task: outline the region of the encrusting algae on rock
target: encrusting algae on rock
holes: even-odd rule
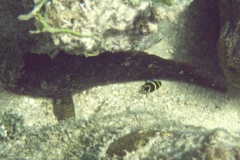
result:
[[[178,7],[180,2],[173,2],[170,0],[139,0],[135,1],[109,0],[105,0],[104,3],[100,0],[86,0],[82,1],[74,0],[40,0],[36,1],[24,0],[22,2],[28,13],[19,15],[18,18],[21,21],[26,21],[25,23],[30,26],[30,32],[37,42],[31,47],[31,52],[40,54],[45,53],[52,57],[56,56],[61,51],[74,55],[95,56],[105,51],[118,52],[118,51],[135,50],[141,51],[146,49],[159,42],[164,37],[164,33],[174,20],[178,13],[172,12],[177,10],[172,6]],[[28,11],[30,7],[33,11]],[[180,8],[176,11],[180,12]],[[188,5],[188,2],[183,4]],[[33,21],[29,19],[34,19]]]

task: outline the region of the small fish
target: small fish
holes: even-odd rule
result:
[[[153,80],[149,82],[146,82],[143,86],[143,88],[142,88],[145,93],[152,92],[158,89],[159,87],[160,89],[161,83],[162,85],[161,81],[157,80]]]

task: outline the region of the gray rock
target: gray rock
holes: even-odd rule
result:
[[[219,57],[220,61],[220,65],[226,77],[231,84],[239,88],[240,88],[240,46],[239,48],[240,42],[240,12],[239,8],[240,6],[240,2],[238,1],[225,0],[221,0],[219,4],[220,10],[221,26],[221,30],[218,45]]]
[[[29,32],[37,38],[37,44],[32,47],[31,51],[37,53],[47,53],[53,58],[61,49],[70,54],[90,56],[97,55],[103,51],[140,50],[146,49],[158,42],[163,38],[164,30],[166,30],[171,22],[171,14],[169,15],[167,8],[172,4],[171,1],[151,1],[153,0],[135,1],[107,0],[103,2],[100,0],[86,0],[82,1],[72,0],[55,0],[49,1],[45,0],[37,1],[34,4],[27,0],[23,0],[23,4],[28,11],[31,6],[35,6],[33,10],[27,14],[23,14],[18,17],[22,22],[34,18],[35,22],[31,21],[27,21],[26,24],[31,24],[36,26]],[[179,3],[174,3],[174,5],[179,5]]]
[[[239,138],[234,137],[226,131],[221,129],[211,130],[207,130],[201,127],[187,126],[183,126],[179,124],[177,130],[174,126],[163,127],[164,125],[156,130],[133,130],[129,132],[129,126],[114,126],[110,124],[107,125],[94,120],[87,122],[81,121],[66,121],[53,126],[46,126],[41,128],[35,127],[26,127],[24,131],[14,139],[5,141],[8,143],[0,143],[0,154],[1,158],[6,160],[11,159],[57,159],[61,160],[66,159],[90,159],[94,160],[99,159],[119,159],[123,158],[127,160],[138,159],[149,159],[153,160],[162,159],[172,159],[176,160],[185,159],[235,159],[240,157],[239,151],[240,147],[239,142],[240,142]]]

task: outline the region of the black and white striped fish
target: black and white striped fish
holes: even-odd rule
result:
[[[157,80],[153,80],[148,82],[147,82],[143,85],[142,89],[145,93],[152,92],[158,89],[159,87],[160,89],[161,83],[162,85],[161,81]]]

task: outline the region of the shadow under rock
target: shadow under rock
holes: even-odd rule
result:
[[[194,0],[186,10],[179,16],[181,20],[182,27],[178,28],[177,36],[175,40],[175,52],[178,54],[174,54],[174,59],[182,60],[187,61],[196,65],[210,72],[216,76],[222,75],[218,79],[224,77],[221,70],[219,66],[218,54],[217,49],[217,44],[219,36],[220,31],[220,27],[219,8],[217,0]]]
[[[47,55],[39,55],[30,53],[26,53],[23,57],[25,67],[23,68],[24,72],[21,78],[17,80],[16,86],[14,89],[10,88],[6,89],[14,93],[38,97],[46,97],[54,99],[54,113],[58,120],[63,120],[75,117],[74,106],[72,97],[72,93],[86,90],[95,86],[134,81],[145,81],[151,79],[158,79],[177,80],[198,85],[222,92],[226,92],[227,89],[224,83],[217,82],[210,78],[209,74],[203,70],[194,66],[185,63],[177,62],[170,60],[166,60],[154,55],[150,55],[147,53],[139,51],[127,51],[115,53],[106,52],[94,57],[88,57],[69,55],[62,52],[52,59]]]

